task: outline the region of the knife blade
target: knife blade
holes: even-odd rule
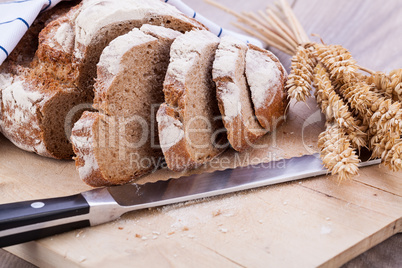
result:
[[[70,196],[19,202],[0,205],[0,248],[34,240],[84,227],[93,226],[112,221],[118,218],[126,212],[214,196],[285,182],[327,174],[328,172],[323,166],[318,154],[313,154],[249,166],[206,173],[140,185],[134,184],[100,188]],[[360,167],[370,165],[379,164],[381,160],[367,160],[360,163]]]

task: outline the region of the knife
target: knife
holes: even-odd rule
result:
[[[62,197],[19,202],[0,205],[0,247],[5,247],[34,240],[80,228],[102,224],[116,219],[126,212],[208,197],[279,183],[322,175],[329,173],[323,166],[318,154],[313,154],[270,162],[256,165],[206,173],[140,185],[132,184],[95,189],[75,195]],[[366,160],[360,162],[360,167],[379,164],[381,160]]]

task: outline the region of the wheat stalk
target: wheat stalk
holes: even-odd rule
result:
[[[370,90],[370,86],[366,83],[361,81],[345,84],[340,91],[346,100],[347,99],[352,108],[356,110],[363,119],[369,126],[369,131],[370,139],[369,148],[372,152],[372,157],[377,158],[382,158],[386,165],[390,165],[392,157],[387,156],[398,141],[400,137],[402,126],[402,117],[401,104],[398,102],[393,102],[390,100],[380,96]],[[399,169],[399,167],[395,167],[395,169]],[[395,160],[393,163],[397,163]]]
[[[289,97],[297,100],[298,101],[306,101],[306,98],[310,97],[310,92],[312,89],[313,74],[314,68],[317,62],[314,55],[314,47],[306,45],[307,46],[299,46],[297,49],[296,55],[293,56],[291,62],[291,70],[285,87],[286,87]]]
[[[343,129],[347,135],[353,147],[359,149],[367,146],[368,137],[365,132],[369,126],[362,125],[362,122],[354,118],[348,107],[336,92],[333,87],[328,73],[324,66],[320,63],[318,63],[314,71],[314,84],[316,88],[316,96],[317,102],[320,106],[322,111],[326,116],[326,119],[337,123],[338,127]]]
[[[352,148],[350,143],[346,136],[345,132],[335,124],[327,122],[327,126],[325,131],[320,134],[319,138],[318,145],[321,150],[321,157],[324,165],[333,175],[337,174],[340,181],[344,180],[349,179],[353,176],[358,175],[358,166],[359,160],[355,152]]]

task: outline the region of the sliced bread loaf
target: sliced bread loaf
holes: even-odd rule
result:
[[[79,4],[64,15],[50,22],[41,32],[39,38],[39,45],[33,61],[23,66],[30,66],[18,73],[18,77],[14,77],[7,70],[3,75],[8,79],[0,88],[11,86],[6,91],[6,96],[3,100],[3,115],[0,124],[3,134],[22,149],[50,157],[66,159],[71,158],[73,151],[69,139],[72,125],[79,117],[84,109],[89,108],[93,98],[93,86],[96,75],[96,67],[101,53],[111,40],[120,35],[126,33],[135,27],[139,27],[146,22],[184,31],[194,28],[203,28],[203,26],[194,20],[186,17],[175,8],[158,0],[129,0],[119,1],[85,0],[83,4]],[[17,97],[35,95],[34,99]],[[16,90],[21,93],[14,94]],[[14,81],[18,84],[13,85]]]
[[[95,94],[94,105],[100,112],[86,112],[74,126],[71,138],[76,155],[75,160],[81,178],[91,186],[113,185],[126,183],[157,168],[161,163],[162,153],[159,146],[155,124],[156,111],[163,100],[163,82],[169,61],[170,46],[174,39],[181,34],[173,30],[158,26],[144,25],[141,30],[136,29],[113,40],[103,52],[98,65],[98,78],[94,86]]]
[[[246,76],[250,88],[252,101],[254,105],[255,114],[262,127],[270,131],[275,130],[284,119],[288,102],[287,93],[284,88],[287,78],[287,74],[285,69],[275,55],[268,51],[250,44],[246,56]]]
[[[193,168],[210,160],[225,150],[227,141],[217,102],[215,85],[212,79],[212,66],[216,50],[220,40],[210,32],[202,30],[193,30],[179,37],[173,42],[170,53],[171,57],[164,84],[165,103],[162,104],[158,111],[157,117],[160,143],[168,167],[175,171],[180,171]]]
[[[242,151],[252,145],[256,140],[268,132],[260,125],[255,116],[253,105],[250,92],[245,75],[247,45],[243,42],[231,36],[226,36],[222,38],[218,48],[213,66],[213,78],[216,84],[217,90],[217,97],[220,111],[223,117],[224,126],[227,130],[228,139],[233,148],[238,151]]]

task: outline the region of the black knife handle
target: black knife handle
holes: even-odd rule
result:
[[[89,217],[89,205],[85,198],[80,194],[71,196],[38,200],[27,201],[0,205],[0,247],[4,247],[26,242],[80,228],[90,226]]]

